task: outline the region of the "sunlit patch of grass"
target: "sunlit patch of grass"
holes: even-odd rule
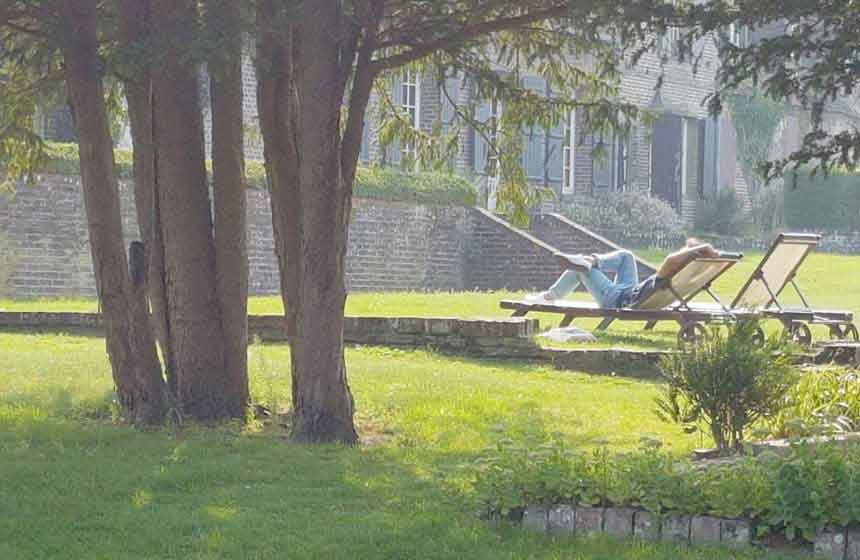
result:
[[[655,435],[680,454],[701,443],[675,427],[658,422],[651,412],[657,384],[561,372],[525,364],[450,358],[429,352],[357,347],[347,351],[350,384],[355,394],[358,426],[366,443],[359,448],[297,446],[284,441],[284,428],[274,420],[251,432],[229,424],[215,429],[188,426],[141,432],[114,423],[96,413],[111,407],[111,380],[101,338],[0,333],[0,538],[0,557],[19,560],[82,558],[94,559],[339,558],[495,558],[663,560],[758,558],[759,552],[737,553],[720,549],[688,550],[664,545],[596,540],[552,539],[530,535],[508,526],[496,531],[475,517],[476,499],[471,490],[472,464],[482,450],[503,435],[513,437],[537,431],[560,432],[572,445],[589,447],[604,439],[612,449],[631,449],[643,435]],[[285,410],[290,406],[289,349],[283,345],[252,345],[250,362],[252,394]]]

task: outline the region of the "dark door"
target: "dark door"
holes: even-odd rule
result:
[[[670,114],[664,114],[655,122],[652,136],[651,165],[651,189],[652,195],[660,198],[671,204],[676,209],[680,209],[682,167],[683,119],[678,116]]]

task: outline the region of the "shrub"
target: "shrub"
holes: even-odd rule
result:
[[[0,232],[0,299],[4,298],[7,294],[8,284],[15,267],[16,261],[16,256],[11,241],[8,241]]]
[[[734,189],[724,189],[708,199],[701,200],[698,204],[695,222],[696,231],[721,235],[736,235],[746,227],[747,221],[747,215]]]
[[[609,237],[620,240],[632,245],[644,246],[665,243],[675,245],[684,239],[684,224],[674,209],[663,200],[643,194],[632,192],[601,194],[585,200],[579,200],[565,210],[565,214],[572,220]]]
[[[662,395],[657,399],[658,413],[662,419],[679,423],[688,431],[695,431],[704,423],[719,450],[740,449],[749,428],[761,419],[771,418],[779,411],[785,396],[797,378],[787,354],[781,352],[783,343],[774,336],[763,342],[759,338],[760,330],[756,321],[742,321],[728,327],[726,335],[716,328],[700,343],[665,358],[659,367],[666,382]]]
[[[569,504],[643,508],[658,515],[712,515],[729,518],[746,517],[756,520],[759,535],[782,530],[790,540],[801,539],[812,540],[817,532],[826,526],[846,526],[860,522],[860,447],[843,450],[825,446],[793,446],[783,458],[769,452],[757,457],[740,457],[734,461],[703,468],[650,445],[632,453],[612,454],[604,448],[591,452],[569,450],[561,439],[556,437],[518,443],[505,439],[478,461],[474,475],[475,488],[486,511],[491,514],[506,514],[529,505]]]
[[[797,384],[788,392],[785,405],[775,418],[771,427],[773,435],[780,437],[802,437],[818,435],[829,435],[840,432],[851,431],[860,425],[860,374],[846,370],[831,368],[831,369],[811,371],[801,376]]]
[[[803,172],[787,179],[784,193],[785,203],[785,223],[789,228],[828,232],[849,232],[860,231],[860,174],[834,173],[826,177],[820,176],[813,178]]]
[[[360,167],[357,173],[354,192],[357,197],[395,201],[412,202],[418,204],[463,205],[471,206],[476,203],[477,191],[471,182],[466,178],[457,174],[437,171],[419,172],[405,172],[400,169],[372,167]],[[47,161],[43,172],[70,175],[79,175],[78,148],[76,144],[47,143]],[[249,188],[266,188],[267,183],[264,165],[257,161],[248,161],[246,165],[246,177]],[[132,154],[129,150],[115,149],[117,173],[120,178],[129,178],[133,176]]]
[[[772,235],[776,231],[782,228],[784,220],[783,186],[775,184],[768,184],[760,188],[752,198],[752,207],[751,216],[758,233],[768,236]]]

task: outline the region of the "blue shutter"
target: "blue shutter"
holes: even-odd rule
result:
[[[702,191],[707,198],[718,192],[717,175],[717,152],[719,128],[716,118],[710,117],[705,121],[704,146],[704,157],[703,186]]]
[[[392,77],[391,84],[391,95],[393,106],[399,110],[402,106],[404,101],[402,87],[403,82],[402,78],[402,74],[398,72]],[[402,163],[402,158],[401,143],[399,138],[394,138],[388,146],[386,150],[386,162],[392,166],[399,167]]]
[[[610,134],[608,139],[604,138],[602,151],[599,155],[595,153],[592,157],[592,171],[593,187],[595,192],[606,192],[611,190],[614,135]],[[600,143],[599,138],[592,137],[592,143],[596,148]]]
[[[523,130],[523,158],[522,163],[526,173],[527,179],[530,183],[543,185],[545,181],[546,150],[546,133],[540,125],[533,125]],[[543,96],[546,96],[546,82],[543,78],[525,77],[522,86]]]
[[[487,142],[484,136],[476,130],[473,130],[474,143],[473,166],[475,172],[481,174],[485,174],[487,167],[490,150]],[[486,123],[490,120],[491,114],[491,105],[489,101],[485,100],[480,100],[475,108],[475,120],[482,123]]]
[[[440,118],[441,118],[442,132],[446,134],[450,133],[454,126],[457,117],[455,103],[459,101],[460,85],[460,80],[455,77],[449,77],[444,80],[444,89],[440,86],[441,111]]]
[[[562,120],[552,127],[549,132],[547,138],[546,170],[548,183],[556,192],[561,193],[564,182],[564,163],[563,158],[564,154],[565,132],[565,122]]]

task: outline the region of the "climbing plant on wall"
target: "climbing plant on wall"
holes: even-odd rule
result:
[[[744,170],[748,177],[763,178],[761,164],[768,160],[770,150],[777,127],[786,114],[786,106],[766,97],[755,91],[751,93],[738,93],[724,96],[723,99],[731,112],[733,123],[737,132],[738,148],[738,155]]]

